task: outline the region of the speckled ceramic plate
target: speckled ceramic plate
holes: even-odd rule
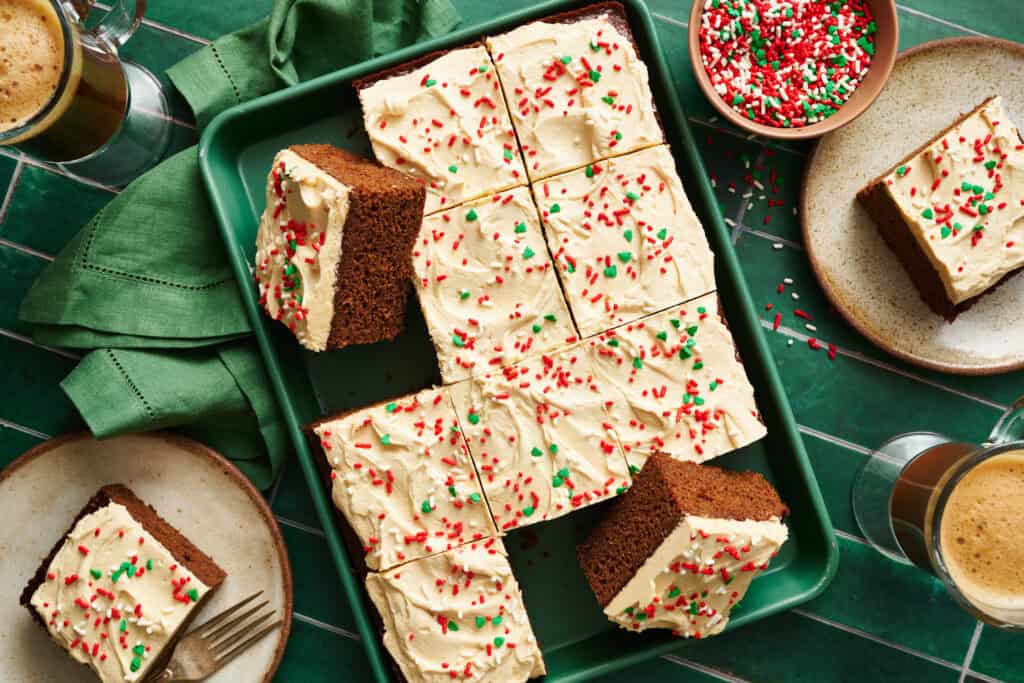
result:
[[[867,112],[845,127],[820,139],[808,163],[800,202],[805,243],[814,269],[825,292],[845,318],[876,345],[911,363],[936,370],[960,374],[994,374],[1024,367],[1024,276],[1015,277],[984,298],[950,324],[929,310],[894,254],[885,245],[871,220],[855,200],[856,191],[992,94],[1001,94],[1013,120],[1024,125],[1024,45],[988,38],[956,38],[925,43],[901,54],[881,95]]]
[[[124,483],[226,569],[228,577],[193,623],[199,624],[226,607],[261,588],[285,623],[211,678],[212,683],[271,681],[281,658],[291,625],[292,601],[291,572],[280,531],[262,496],[234,466],[206,446],[168,434],[134,435],[99,441],[81,433],[50,440],[27,452],[0,473],[0,619],[0,681],[7,683],[95,683],[93,672],[60,652],[19,603],[19,594],[40,563],[80,509],[101,486],[110,483]]]

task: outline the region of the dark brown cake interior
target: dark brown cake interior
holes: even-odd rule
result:
[[[216,564],[214,560],[200,550],[179,531],[163,519],[153,508],[142,501],[127,487],[121,484],[111,484],[103,487],[88,501],[54,545],[24,589],[20,598],[20,604],[28,609],[34,619],[44,630],[48,630],[45,622],[31,605],[31,598],[40,585],[45,582],[48,569],[70,533],[82,518],[105,507],[113,502],[123,505],[140,525],[162,545],[166,548],[178,563],[185,567],[211,589],[204,596],[203,600],[213,595],[214,591],[227,576],[226,572]],[[190,618],[199,612],[198,608],[193,610]]]
[[[344,150],[326,144],[292,145],[292,151],[351,188],[349,211],[344,227],[341,256],[336,280],[334,310],[327,347],[331,349],[392,339],[402,331],[412,275],[411,252],[422,221],[426,188],[416,179]]]
[[[732,471],[678,460],[660,452],[650,457],[628,491],[613,503],[611,510],[577,549],[579,563],[599,603],[605,607],[687,515],[729,519],[762,521],[782,517],[789,511],[772,486],[758,473]]]
[[[943,130],[909,154],[902,160],[868,183],[857,195],[857,199],[872,219],[884,241],[895,254],[912,280],[921,297],[934,312],[951,322],[961,313],[967,310],[985,295],[995,290],[1020,270],[1009,273],[983,293],[956,304],[949,299],[941,276],[907,225],[898,206],[886,190],[885,179],[899,167],[947,135],[954,128],[989,104],[996,96],[990,96],[973,109],[962,115]]]

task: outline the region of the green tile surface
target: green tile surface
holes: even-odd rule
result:
[[[690,3],[679,0],[647,0],[724,216],[735,226],[736,248],[796,416],[804,431],[806,446],[839,537],[841,568],[830,590],[804,607],[705,642],[681,643],[675,655],[631,667],[627,679],[638,682],[723,680],[824,683],[855,681],[961,681],[975,681],[1024,681],[1023,637],[985,627],[968,657],[977,624],[955,606],[936,580],[910,567],[890,563],[864,545],[850,507],[850,485],[868,450],[892,434],[909,429],[937,429],[965,439],[981,439],[1001,409],[1023,392],[1024,372],[992,378],[954,377],[913,368],[876,349],[831,310],[808,265],[795,208],[809,146],[755,140],[722,123],[698,89],[689,64],[686,29]],[[16,318],[17,308],[33,278],[111,194],[40,167],[17,164],[8,154],[0,154],[0,396],[0,467],[48,436],[83,427],[58,385],[76,360],[32,344]],[[298,464],[290,461],[269,498],[280,521],[295,573],[295,622],[278,680],[289,682],[363,681],[369,670],[340,589]],[[165,0],[150,4],[149,20],[123,51],[166,82],[163,70],[213,38],[252,22],[269,11],[271,0],[225,0],[212,4]],[[979,33],[1024,41],[1024,5],[1018,0],[952,3],[941,0],[904,0],[900,10],[902,48],[943,37]],[[197,136],[188,107],[176,93],[169,94],[174,117],[183,124],[174,126],[169,154],[195,143]],[[455,0],[467,24],[491,18],[497,5],[477,0]],[[833,361],[804,343],[808,335],[837,345],[840,355]],[[530,0],[500,2],[502,12],[529,5]],[[798,308],[813,316],[814,331],[793,312]],[[783,314],[782,331],[768,330],[776,312]],[[781,295],[776,288],[787,277],[794,281]],[[598,680],[610,682],[627,678],[616,674]]]

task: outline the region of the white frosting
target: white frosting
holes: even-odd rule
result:
[[[385,78],[359,91],[365,125],[376,157],[382,164],[416,176],[426,184],[427,192],[424,213],[428,214],[526,182],[523,165],[500,86],[487,51],[481,46],[452,51],[406,74]]]
[[[486,41],[501,77],[531,180],[580,167],[593,161],[662,142],[663,135],[655,113],[646,66],[637,55],[631,42],[604,16],[567,23],[534,22]]]
[[[725,628],[732,608],[742,599],[754,578],[768,567],[768,563],[788,537],[787,527],[776,519],[765,521],[744,521],[686,516],[603,610],[609,619],[627,630],[641,631],[653,628],[672,629],[673,635],[700,638],[717,634]]]
[[[370,573],[366,580],[367,590],[384,623],[384,643],[409,683],[447,683],[453,680],[517,683],[545,674],[545,667],[524,606],[521,593],[500,540],[491,539],[410,563],[383,573]]]
[[[124,506],[112,502],[79,520],[48,567],[46,579],[31,596],[31,605],[45,622],[52,637],[76,660],[87,664],[104,683],[140,681],[148,674],[151,666],[209,589],[136,521]]]
[[[415,395],[380,404],[322,423],[315,429],[332,470],[333,500],[363,544],[369,569],[385,569],[413,559],[437,553],[471,541],[493,536],[495,529],[448,396],[440,389],[428,389]]]
[[[720,320],[717,295],[712,293],[666,311],[591,338],[588,342],[598,384],[606,398],[605,405],[631,467],[641,468],[651,454],[660,450],[682,460],[702,462],[754,442],[765,435],[766,429],[759,417],[752,387],[740,362],[730,332]]]
[[[419,300],[436,350],[442,376],[446,384],[513,363],[523,358],[575,341],[575,330],[555,276],[534,205],[526,188],[489,197],[425,218],[413,254]]]
[[[534,185],[534,193],[543,217],[547,237],[575,319],[584,337],[707,293],[715,289],[713,256],[701,225],[691,207],[675,169],[675,162],[667,146],[658,146],[602,162]]]
[[[602,408],[602,393],[594,379],[585,347],[578,346],[551,356],[529,359],[511,367],[452,386],[450,392],[498,528],[502,531],[558,517],[622,492],[631,484],[627,464]]]
[[[281,321],[289,327],[303,346],[315,351],[325,350],[333,318],[336,279],[342,252],[343,229],[348,215],[350,188],[288,149],[277,154],[267,180],[266,205],[259,226],[255,264],[255,277],[259,287],[260,303],[273,318]]]
[[[943,281],[948,299],[956,304],[978,295],[993,286],[1008,273],[1024,266],[1024,145],[1000,98],[995,98],[885,178],[885,188],[899,207],[904,220]]]

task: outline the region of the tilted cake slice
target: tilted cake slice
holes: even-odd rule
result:
[[[1001,97],[991,97],[860,191],[858,198],[932,310],[950,321],[1003,281],[1024,267],[1024,140],[1005,108]]]
[[[670,629],[676,636],[700,638],[714,635],[724,630],[733,607],[742,599],[754,578],[765,569],[789,535],[781,519],[788,511],[770,484],[758,473],[730,471],[676,460],[662,453],[650,458],[632,486],[578,548],[578,559],[590,586],[608,618],[627,630]]]
[[[588,340],[597,383],[606,397],[605,406],[632,468],[641,468],[649,454],[661,451],[680,459],[701,462],[749,444],[763,437],[766,432],[755,402],[754,393],[729,331],[720,315],[717,295],[712,293],[668,310],[609,331]]]
[[[527,171],[532,181],[664,141],[662,131],[655,110],[646,66],[637,54],[623,6],[616,2],[604,2],[528,24],[504,34],[488,38],[486,42],[495,63],[511,108],[513,124],[523,149]]]
[[[183,631],[207,599],[224,580],[226,572],[123,485],[107,485],[94,495],[80,512],[65,537],[59,540],[22,593],[21,603],[74,660],[89,666],[103,683],[117,683],[144,680],[179,631]]]
[[[425,184],[427,191],[425,211],[428,215],[478,197],[526,183],[521,155],[510,121],[502,91],[486,49],[480,44],[442,53],[436,52],[380,73],[373,74],[354,83],[361,102],[365,126],[377,160],[390,167],[412,174]]]
[[[539,182],[533,189],[544,223],[546,236],[576,322],[582,335],[586,337],[715,290],[714,259],[703,230],[686,197],[669,148],[662,145],[590,165],[582,169]]]
[[[439,389],[429,389],[413,395],[322,420],[310,426],[329,465],[334,503],[362,544],[367,568],[379,570],[495,535],[495,529],[448,395]]]
[[[447,384],[508,365],[521,359],[576,340],[574,328],[552,266],[535,208],[527,188],[519,188],[426,217],[413,253],[419,301],[436,350],[442,377]]]
[[[421,220],[425,191],[415,179],[330,145],[296,145],[277,153],[267,179],[266,206],[260,221],[254,267],[261,305],[271,317],[287,325],[304,347],[316,351],[392,339],[402,331],[411,273],[410,254]]]
[[[414,561],[386,572],[368,574],[365,585],[384,625],[383,641],[408,683],[441,683],[452,679],[517,683],[545,674],[545,666],[524,605],[521,592],[500,539],[494,538]]]
[[[578,346],[552,354],[526,360],[515,365],[450,387],[470,452],[476,464],[497,526],[502,531],[558,517],[621,493],[630,483],[627,464],[602,408],[603,395],[593,373],[585,347]]]

